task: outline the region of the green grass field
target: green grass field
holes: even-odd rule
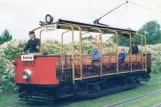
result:
[[[20,105],[22,107],[61,107],[59,106],[64,107],[101,107],[110,104],[115,103],[119,101],[127,99],[141,94],[146,94],[144,93],[150,92],[157,89],[161,88],[161,83],[154,84],[150,85],[147,84],[152,83],[154,83],[160,81],[161,81],[161,78],[156,78],[161,76],[161,74],[157,74],[155,75],[151,75],[153,76],[151,77],[155,79],[153,79],[148,82],[144,82],[141,84],[146,84],[134,89],[121,92],[105,96],[97,98],[91,99],[86,100],[74,101],[69,100],[69,103],[67,99],[63,102],[62,100],[61,103],[54,103],[49,105],[45,104],[29,104],[25,102],[19,101],[18,102],[17,95],[15,94],[0,94],[0,107],[4,107],[16,105]],[[161,91],[150,96],[144,97],[140,99],[132,101],[131,102],[120,105],[119,107],[148,107],[156,104],[161,102]]]

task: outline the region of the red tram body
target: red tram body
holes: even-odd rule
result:
[[[16,71],[15,74],[15,80],[17,84],[31,84],[48,85],[54,85],[59,84],[59,80],[56,77],[56,63],[59,58],[60,57],[55,56],[55,57],[46,56],[48,57],[38,56],[40,57],[36,57],[36,59],[32,62],[24,62],[20,60],[22,59],[18,58],[15,58],[16,66],[17,64],[15,71]],[[32,76],[30,80],[31,81],[26,81],[22,78],[22,74],[26,69],[30,70],[32,74]]]

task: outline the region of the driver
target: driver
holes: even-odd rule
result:
[[[29,50],[30,53],[36,53],[40,52],[39,47],[40,49],[40,40],[36,38],[35,37],[35,32],[34,31],[30,31],[29,34],[30,40],[29,38],[28,42],[25,47],[22,53],[23,53],[28,50]]]

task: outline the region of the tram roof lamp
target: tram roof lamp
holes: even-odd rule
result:
[[[49,24],[51,24],[53,21],[53,17],[49,14],[48,13],[45,17],[45,21]]]

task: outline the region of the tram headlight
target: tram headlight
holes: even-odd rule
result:
[[[45,21],[49,24],[51,24],[53,21],[53,17],[49,14],[48,13],[45,17]]]
[[[30,70],[27,69],[25,70],[24,71],[22,74],[23,79],[27,81],[28,81],[32,78],[31,77],[32,74]]]

